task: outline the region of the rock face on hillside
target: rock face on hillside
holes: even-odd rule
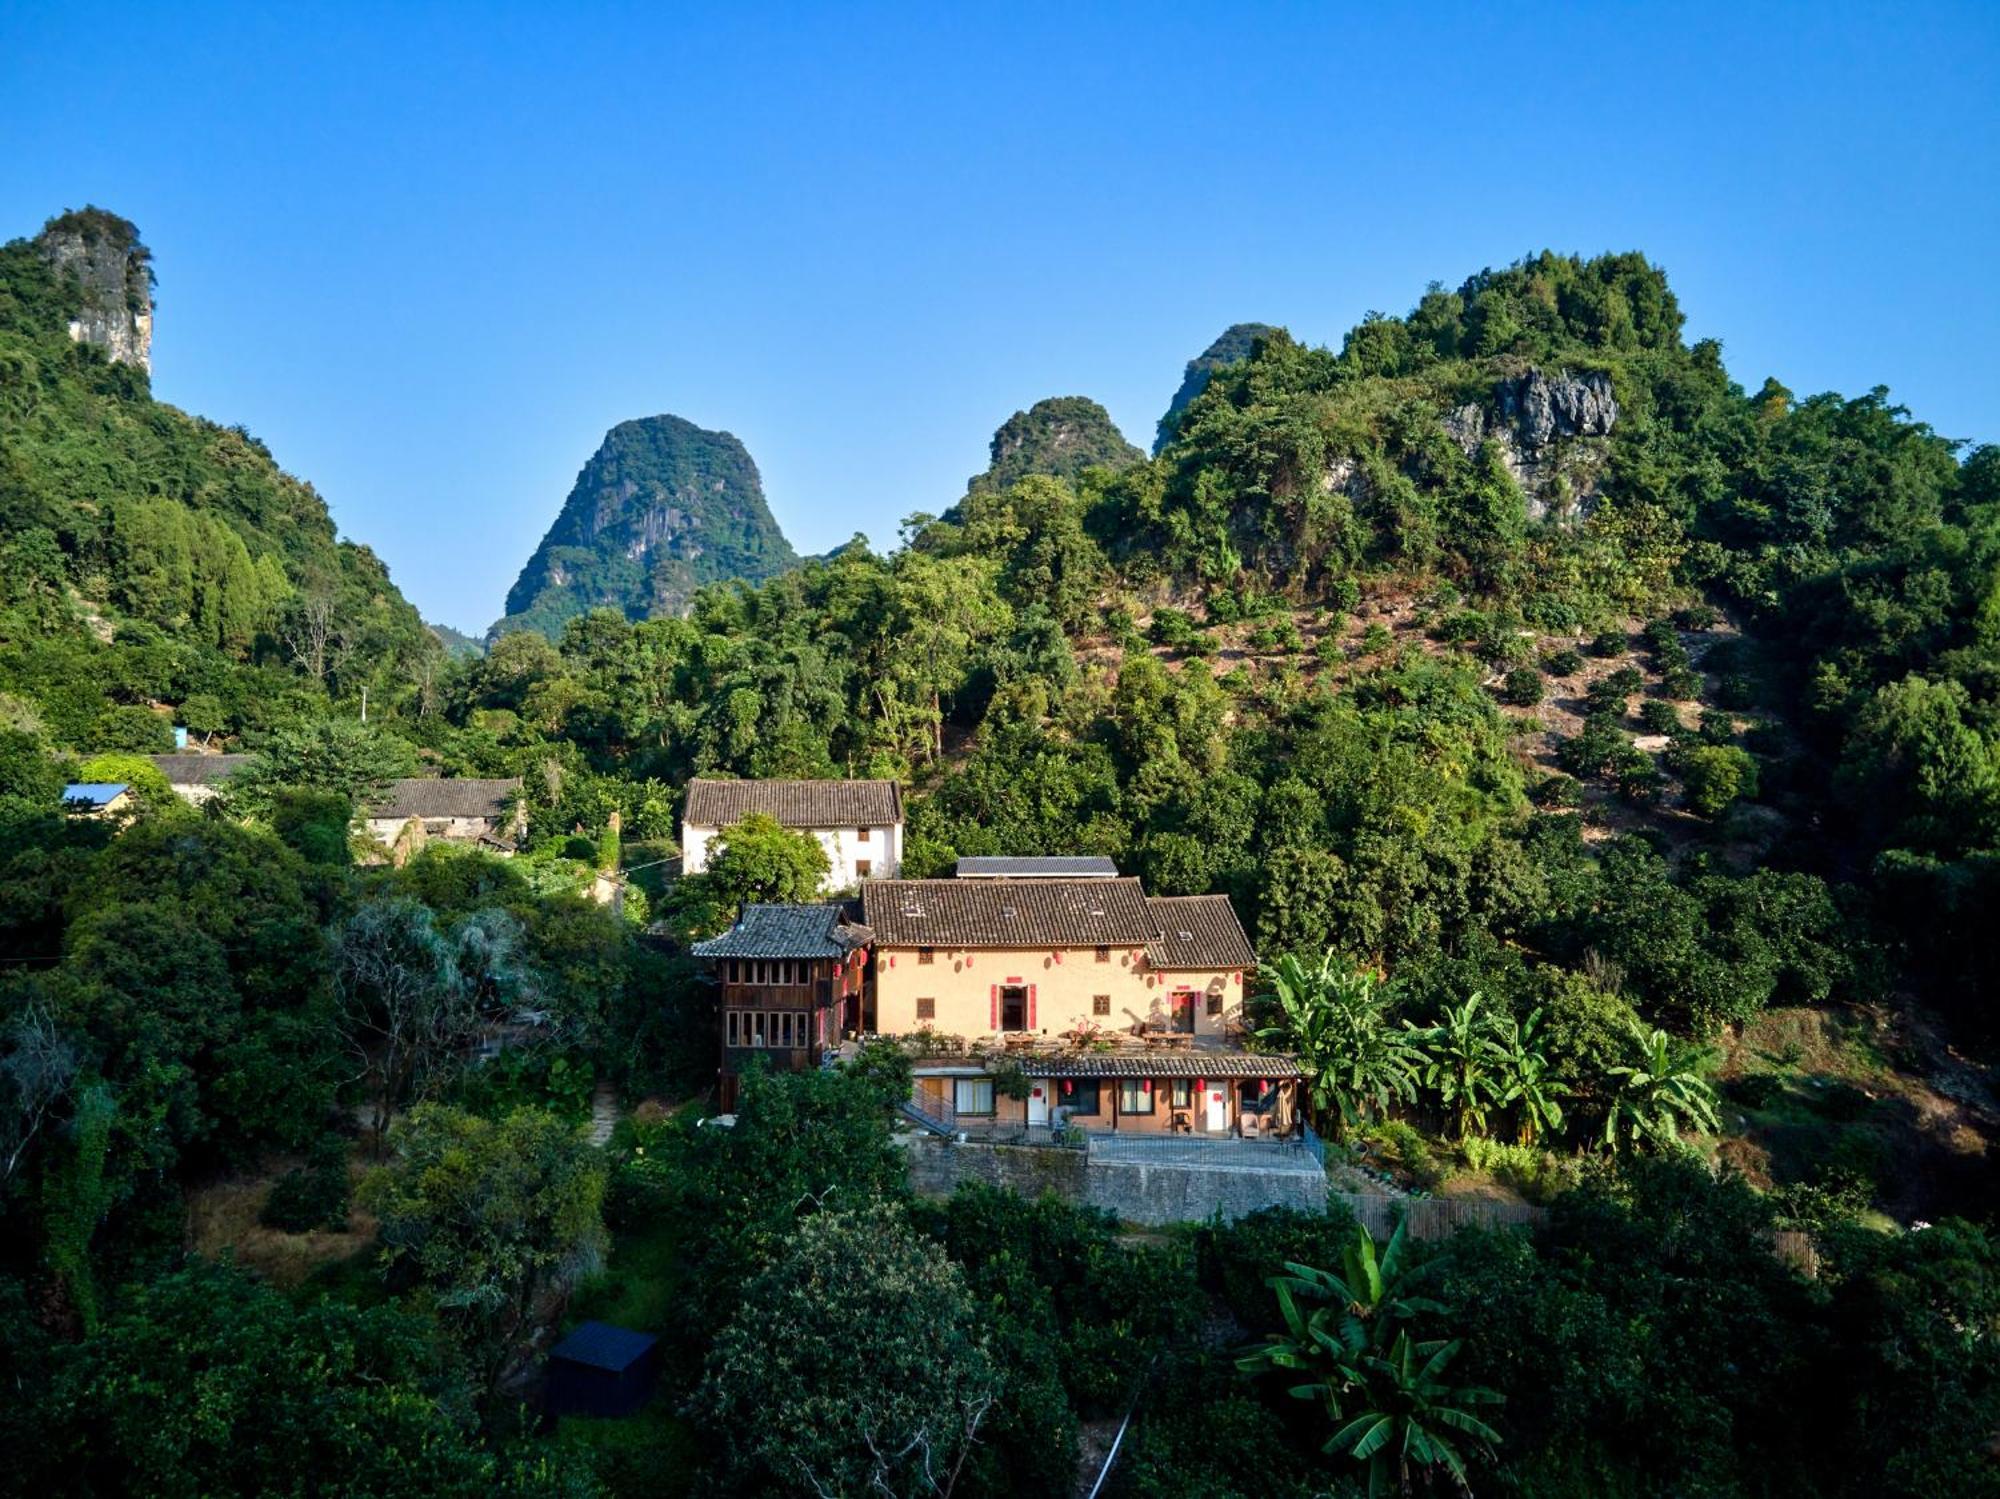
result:
[[[1002,490],[1029,474],[1045,474],[1071,481],[1088,466],[1122,468],[1144,461],[1145,453],[1125,439],[1104,407],[1083,396],[1044,399],[1025,412],[1017,412],[997,430],[990,445],[990,468],[968,481],[970,492]]]
[[[796,564],[797,558],[767,507],[756,466],[741,442],[729,433],[705,430],[679,417],[664,415],[625,422],[613,428],[579,475],[558,517],[507,595],[507,614],[490,633],[532,628],[555,638],[567,620],[599,607],[613,607],[633,619],[682,613],[700,585],[730,578],[761,580]]]
[[[1496,442],[1506,467],[1524,492],[1531,519],[1586,514],[1595,489],[1595,475],[1602,450],[1585,440],[1608,437],[1620,413],[1608,375],[1598,371],[1577,375],[1532,370],[1498,384],[1489,403],[1468,403],[1445,415],[1443,427],[1469,458],[1488,440]]]
[[[1186,364],[1183,380],[1158,425],[1153,451],[1156,455],[1172,437],[1180,412],[1204,390],[1215,371],[1248,358],[1257,341],[1277,331],[1276,326],[1255,322],[1234,324],[1222,333],[1202,354]]]
[[[70,338],[102,348],[110,360],[150,371],[153,277],[149,254],[132,222],[102,209],[88,207],[81,211],[68,211],[47,223],[34,245],[59,274],[75,276],[83,289],[82,308],[69,324]]]

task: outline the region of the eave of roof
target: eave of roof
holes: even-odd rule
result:
[[[1267,1078],[1277,1080],[1297,1080],[1304,1075],[1295,1058],[1283,1055],[1233,1052],[1142,1052],[1029,1057],[1020,1061],[1021,1072],[1028,1077],[1186,1078]]]

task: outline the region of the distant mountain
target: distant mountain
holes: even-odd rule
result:
[[[1046,398],[1024,412],[1017,412],[1000,427],[991,441],[989,469],[969,480],[969,491],[1003,490],[1029,474],[1044,474],[1071,480],[1089,466],[1121,468],[1145,461],[1146,454],[1123,436],[1104,407],[1085,396]]]
[[[633,619],[681,613],[701,585],[730,578],[761,580],[795,565],[799,559],[768,509],[756,466],[741,442],[730,433],[705,430],[677,416],[662,415],[622,423],[612,429],[581,472],[560,513],[506,597],[506,616],[493,627],[489,639],[509,630],[535,630],[555,638],[568,620],[598,607],[612,607]]]
[[[1266,337],[1278,330],[1272,325],[1251,322],[1235,324],[1226,330],[1199,356],[1187,362],[1183,380],[1158,425],[1153,452],[1158,454],[1172,437],[1180,412],[1204,390],[1214,372],[1248,358],[1258,340]]]
[[[485,645],[481,639],[446,625],[430,623],[426,626],[449,656],[455,659],[473,658],[484,655]]]

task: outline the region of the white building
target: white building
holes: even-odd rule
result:
[[[520,800],[521,779],[420,778],[394,781],[363,816],[368,832],[384,845],[392,846],[410,823],[415,822],[424,838],[479,844],[497,853],[512,853],[525,833],[526,815]]]
[[[681,830],[683,874],[697,874],[706,867],[712,842],[722,830],[760,812],[790,829],[813,834],[826,852],[829,868],[825,891],[847,889],[867,879],[896,878],[900,872],[903,843],[903,816],[899,784],[891,780],[696,780],[689,783]]]
[[[226,781],[254,759],[253,755],[241,753],[212,754],[192,753],[149,756],[153,765],[161,771],[173,791],[184,800],[198,806],[216,795]]]

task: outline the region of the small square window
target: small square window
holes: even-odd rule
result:
[[[1097,1016],[1109,1016],[1111,1012],[1111,996],[1102,994],[1092,996],[1092,1015]]]
[[[740,1012],[732,1010],[726,1013],[726,1044],[731,1047],[739,1046],[740,1024]]]
[[[1151,1115],[1154,1111],[1154,1092],[1148,1080],[1127,1080],[1120,1081],[1118,1104],[1121,1114],[1140,1115]]]
[[[1192,1085],[1188,1079],[1174,1079],[1171,1084],[1171,1103],[1174,1108],[1188,1108],[1192,1101]]]
[[[1111,949],[1107,946],[1097,946],[1095,950],[1095,961],[1099,963],[1109,963],[1111,959]]]
[[[857,878],[864,879],[870,878],[872,873],[872,861],[867,859],[856,859],[855,864]]]
[[[918,997],[915,1002],[916,1006],[916,1019],[921,1020],[935,1020],[935,997]]]
[[[920,965],[927,965],[935,962],[935,951],[930,948],[918,948],[918,961]]]
[[[870,842],[871,829],[864,827],[856,830],[856,842],[865,844]]]
[[[1211,992],[1206,997],[1206,1014],[1210,1017],[1218,1017],[1223,1013],[1224,997],[1221,992]]]

